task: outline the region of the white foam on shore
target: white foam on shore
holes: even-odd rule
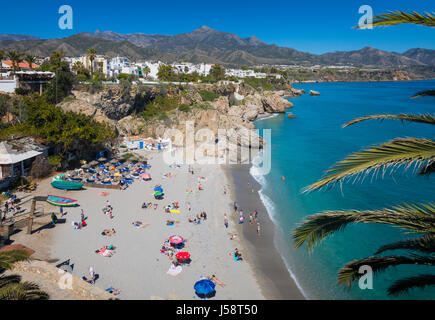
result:
[[[261,163],[261,152],[258,156],[253,159],[251,167],[249,171],[250,175],[262,186],[258,193],[271,221],[275,224],[275,227],[279,230],[278,226],[279,222],[276,217],[277,213],[275,209],[275,205],[271,199],[266,195],[265,195],[263,190],[267,183],[267,181],[264,175],[260,173],[261,169],[257,166]],[[274,239],[274,243],[275,247],[280,255],[291,277],[294,281],[299,290],[303,296],[307,299],[309,299],[307,295],[298,281],[298,280],[292,271],[290,266],[285,257],[279,249],[276,239]],[[280,234],[277,236],[281,236]]]
[[[256,119],[255,121],[259,121],[268,119],[273,118],[279,115],[281,113],[276,113],[272,114],[272,115],[261,118]]]

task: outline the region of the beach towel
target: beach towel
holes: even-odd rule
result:
[[[171,266],[167,272],[167,274],[173,276],[177,276],[180,272],[181,274],[182,268],[183,267],[179,266],[175,267],[172,263]]]
[[[112,288],[114,287],[110,287],[104,290],[114,295],[118,295],[120,294],[120,290],[118,289]]]
[[[180,213],[180,210],[176,209],[170,209],[170,211],[169,209],[170,213]]]

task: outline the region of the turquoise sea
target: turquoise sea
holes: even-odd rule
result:
[[[435,88],[435,80],[408,82],[336,83],[295,84],[295,88],[307,90],[305,95],[289,100],[294,103],[294,109],[288,109],[297,117],[291,120],[284,114],[255,122],[257,129],[272,129],[272,170],[267,176],[256,176],[255,166],[250,171],[262,185],[261,196],[272,219],[281,231],[275,240],[277,248],[285,260],[287,267],[307,298],[318,299],[435,299],[435,288],[416,289],[397,297],[389,297],[385,290],[394,280],[423,273],[435,273],[434,267],[404,266],[395,267],[373,276],[373,290],[360,290],[357,283],[350,291],[336,285],[337,272],[346,262],[371,256],[382,245],[412,237],[397,228],[379,224],[351,225],[325,241],[309,255],[304,247],[294,249],[290,231],[307,216],[326,210],[353,209],[375,209],[403,203],[424,202],[435,202],[435,175],[428,177],[416,177],[414,169],[400,170],[381,178],[366,178],[363,183],[345,182],[341,190],[338,185],[331,189],[302,194],[300,190],[321,178],[326,170],[345,156],[364,147],[374,145],[399,137],[435,137],[435,126],[389,120],[364,122],[345,128],[340,127],[348,121],[359,116],[383,113],[435,113],[435,97],[408,98],[420,90]],[[309,89],[320,91],[321,96],[308,96]],[[388,251],[384,253],[394,255],[404,252]],[[280,180],[285,175],[285,181]]]

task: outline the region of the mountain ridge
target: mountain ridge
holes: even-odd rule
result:
[[[110,31],[81,32],[68,37],[55,39],[41,39],[32,36],[18,35],[23,38],[18,38],[0,34],[0,48],[6,50],[17,50],[41,56],[48,56],[52,50],[63,50],[67,56],[84,54],[87,49],[94,48],[100,53],[110,56],[121,55],[134,59],[144,59],[161,60],[166,62],[181,61],[187,61],[195,63],[219,63],[233,65],[275,64],[324,65],[344,65],[386,67],[435,66],[435,50],[416,48],[410,49],[402,54],[368,47],[357,50],[328,52],[323,54],[314,54],[287,47],[281,47],[274,44],[267,44],[253,35],[247,38],[242,38],[232,33],[215,30],[206,26],[202,26],[190,32],[171,35],[136,33],[128,33],[124,34]]]

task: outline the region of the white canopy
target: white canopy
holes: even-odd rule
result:
[[[0,145],[0,164],[14,164],[32,158],[41,154],[42,154],[42,152],[34,150],[24,150],[21,152],[13,149],[6,143],[8,142],[1,142]]]

